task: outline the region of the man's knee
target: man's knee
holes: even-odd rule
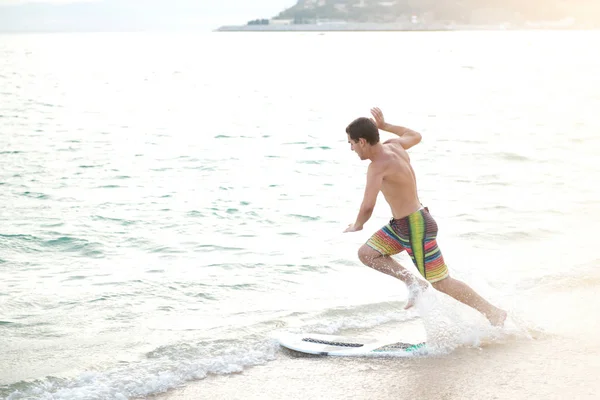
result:
[[[358,253],[358,257],[359,259],[364,265],[368,266],[372,266],[373,261],[377,258],[383,256],[379,252],[364,244],[359,248]]]
[[[443,279],[436,282],[431,283],[432,286],[437,290],[441,292],[446,292],[447,288],[452,284],[452,280],[453,279],[448,276]]]

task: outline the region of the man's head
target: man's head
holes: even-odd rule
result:
[[[348,137],[348,141],[351,145],[351,150],[355,151],[359,157],[363,160],[367,159],[370,151],[370,147],[379,143],[379,131],[374,121],[368,118],[361,117],[356,119],[347,126],[346,131]]]

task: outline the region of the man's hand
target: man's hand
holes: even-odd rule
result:
[[[412,147],[420,142],[422,137],[420,133],[404,127],[387,123],[384,118],[382,111],[378,108],[374,106],[371,110],[372,117],[371,120],[375,123],[378,129],[398,135],[400,137],[391,139],[384,142],[384,144],[391,143],[399,144],[406,150]]]
[[[361,230],[364,228],[361,226],[355,226],[354,222],[353,224],[349,224],[349,225],[344,232],[344,233],[351,232],[356,232]]]
[[[373,117],[372,119],[375,123],[378,129],[384,130],[386,124],[382,111],[378,108],[376,107],[371,109],[371,113]]]

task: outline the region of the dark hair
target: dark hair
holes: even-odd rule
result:
[[[364,138],[369,144],[374,145],[378,143],[380,139],[379,136],[379,131],[375,123],[370,119],[365,117],[361,117],[356,119],[347,126],[346,132],[354,142],[358,141],[360,138]]]

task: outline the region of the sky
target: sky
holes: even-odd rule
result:
[[[0,31],[43,31],[64,30],[68,31],[91,30],[152,30],[156,29],[203,30],[213,30],[222,25],[241,25],[252,19],[273,17],[285,9],[295,4],[297,0],[36,0],[0,0]]]

